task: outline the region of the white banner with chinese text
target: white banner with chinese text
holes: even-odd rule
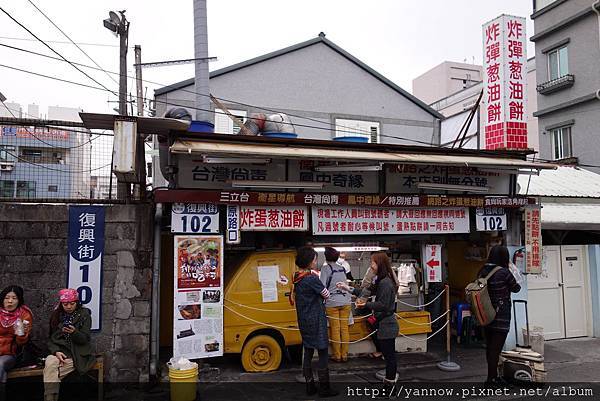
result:
[[[314,235],[351,235],[386,234],[433,234],[466,233],[470,232],[468,208],[407,208],[391,209],[352,207],[312,207],[312,229]]]
[[[524,18],[507,15],[503,15],[483,25],[483,44],[484,48],[483,61],[484,74],[483,81],[484,87],[483,106],[485,149],[522,149],[527,148],[527,112],[526,108],[527,80],[527,49],[526,22]]]

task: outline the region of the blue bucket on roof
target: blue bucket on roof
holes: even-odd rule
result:
[[[335,141],[345,142],[362,143],[368,143],[369,139],[367,137],[359,136],[344,136],[340,137],[336,137],[332,139]]]
[[[262,135],[266,137],[277,138],[294,139],[298,137],[299,136],[295,133],[275,132],[263,132]]]
[[[204,121],[197,121],[193,120],[190,125],[188,132],[199,133],[214,133],[214,124]]]

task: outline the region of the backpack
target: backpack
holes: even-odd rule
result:
[[[336,264],[336,265],[340,267],[340,269],[336,269],[333,265],[332,267],[331,264],[327,263],[331,270],[331,275],[328,277],[325,288],[329,289],[330,285],[331,287],[331,282],[334,274],[343,272],[345,276],[346,273],[344,267]]]
[[[488,280],[498,271],[503,268],[497,265],[491,272],[484,277],[479,277],[475,280],[467,285],[465,289],[466,300],[470,304],[471,312],[480,326],[488,326],[495,318],[497,311],[493,306],[489,294],[487,284]]]

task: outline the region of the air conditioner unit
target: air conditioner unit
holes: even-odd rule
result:
[[[0,171],[3,172],[9,172],[13,170],[14,168],[14,163],[10,162],[0,162]]]

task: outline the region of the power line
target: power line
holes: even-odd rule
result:
[[[62,149],[69,150],[79,148],[91,143],[93,140],[98,139],[100,135],[93,139],[91,138],[92,132],[76,131],[84,135],[86,134],[90,135],[90,139],[88,141],[78,145],[70,147],[63,147],[57,146],[43,140],[33,133],[27,127],[23,126],[26,131],[37,140],[47,145],[51,148],[56,149]],[[9,112],[14,118],[17,118],[13,112],[13,110],[6,106],[5,101],[0,101],[3,105]],[[62,131],[68,131],[67,129]]]
[[[67,59],[45,42],[36,35],[29,29],[16,19],[2,7],[0,5],[0,10],[5,14],[13,21],[43,44],[54,53],[70,64],[74,68],[99,85],[108,91],[118,96],[117,93],[112,91],[75,65]]]
[[[102,91],[111,91],[106,89],[105,89],[77,82],[67,80],[26,70],[0,64],[0,67],[3,67],[34,75],[75,85],[94,89]],[[398,136],[384,134],[380,134],[380,136],[416,143],[427,145],[429,147],[441,147],[438,145],[432,145],[431,143]],[[194,110],[197,110],[213,112],[220,114],[227,115],[223,112],[218,112],[211,110],[165,101],[160,101],[155,99],[154,101],[159,103],[173,106],[184,107]],[[290,123],[293,125],[306,128],[311,128],[320,130],[324,130],[329,132],[329,128],[313,126],[304,124]],[[461,151],[468,154],[480,154],[481,150],[474,150],[462,149]],[[505,153],[497,152],[497,155],[503,155],[511,156],[512,154],[508,152]],[[351,133],[355,133],[355,131],[337,130],[340,132]]]
[[[93,43],[77,42],[78,45],[87,46],[113,47],[118,47],[118,45],[104,44],[97,43]],[[23,41],[37,42],[37,40],[35,39],[4,36],[0,36],[0,39]],[[67,44],[73,44],[70,42],[62,41],[46,40],[45,41],[46,43]]]
[[[370,135],[370,131],[360,129],[344,130],[337,129],[339,128],[337,127],[350,128],[345,126],[339,125],[337,126],[333,124],[309,117],[299,115],[286,112],[289,116],[307,120],[319,123],[335,129],[336,131],[344,133],[360,133]],[[223,98],[216,98],[226,102],[260,110],[276,113],[281,113],[282,111],[245,103]],[[64,62],[65,60],[33,51],[12,46],[0,43],[1,46],[51,59]],[[440,145],[435,145],[430,142],[424,141],[420,141],[412,139],[388,135],[379,133],[379,136],[403,140],[435,147],[440,147]],[[84,64],[76,63],[72,63],[87,68],[103,71],[111,74],[118,75],[120,73],[108,71]],[[141,80],[144,82],[164,86],[164,84],[148,80]],[[160,103],[177,106],[192,108],[193,107],[188,106],[162,102],[158,101]],[[196,92],[184,89],[181,90],[184,92],[192,94],[197,94]],[[305,125],[303,126],[317,129],[326,129],[323,127],[319,127]],[[135,79],[133,76],[127,76],[128,78]],[[202,96],[209,97],[209,95],[199,94]],[[156,103],[157,99],[153,99]],[[223,115],[227,113],[219,113]],[[143,100],[150,100],[146,98]],[[294,124],[300,126],[300,124]]]
[[[40,168],[52,171],[75,173],[86,173],[102,169],[111,166],[111,163],[92,169],[86,170],[76,171],[57,169],[52,168],[44,165],[29,161],[29,160],[21,158],[20,156],[16,155],[5,149],[2,150],[9,155],[14,157],[18,160],[22,162],[36,166]]]
[[[105,72],[108,77],[116,83],[118,84],[118,81],[115,79],[105,70],[86,52],[76,43],[59,27],[54,23],[52,19],[41,10],[32,0],[28,0],[29,3],[41,14],[59,31],[79,50],[90,60],[101,70]]]

